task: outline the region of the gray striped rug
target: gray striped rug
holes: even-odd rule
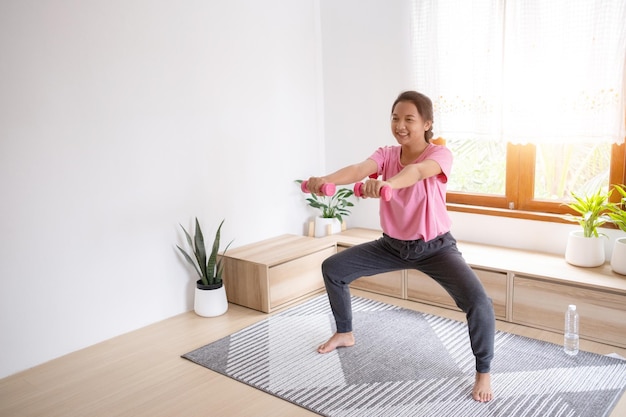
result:
[[[470,349],[466,325],[459,322],[353,296],[354,326],[357,343],[354,347],[323,355],[316,352],[316,347],[333,333],[334,326],[326,296],[324,295],[259,322],[232,335],[183,355],[189,360],[324,416],[343,417],[353,416],[468,417],[607,417],[626,388],[626,361],[583,351],[573,358],[564,354],[561,346],[502,332],[496,333],[496,349],[492,372],[495,400],[484,404],[473,401],[470,395],[474,377],[474,359]]]

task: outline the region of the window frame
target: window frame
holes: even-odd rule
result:
[[[453,211],[526,219],[564,223],[572,223],[564,218],[564,214],[574,214],[574,212],[566,206],[558,202],[534,199],[535,159],[535,144],[517,145],[507,143],[505,196],[500,196],[450,191],[447,192],[447,202],[448,210]],[[612,145],[610,172],[610,184],[626,184],[626,143]],[[612,200],[617,202],[617,196],[613,195]]]

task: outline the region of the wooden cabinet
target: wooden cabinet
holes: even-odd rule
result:
[[[320,266],[324,259],[336,253],[336,246],[334,241],[293,235],[285,235],[229,250],[224,257],[224,281],[229,302],[237,304],[267,313],[295,302],[311,294],[322,291],[324,287]]]
[[[580,337],[622,347],[626,347],[626,296],[607,291],[603,291],[558,283],[522,276],[514,276],[513,303],[513,322],[530,326],[558,332],[562,332],[564,327],[564,314],[569,304],[575,304],[580,315]]]
[[[467,262],[476,273],[493,301],[496,319],[562,333],[564,324],[564,314],[568,304],[576,304],[580,313],[580,331],[583,338],[626,348],[626,278],[611,271],[609,264],[594,268],[582,268],[568,265],[561,256],[462,242],[457,244]],[[341,233],[323,238],[286,235],[230,250],[225,257],[224,279],[228,298],[230,302],[269,313],[324,289],[320,263],[338,250],[379,238],[381,231],[365,229],[349,229]],[[405,270],[368,277],[362,277],[351,283],[352,287],[364,290],[453,309],[457,308],[451,298],[439,284],[419,271]]]
[[[595,268],[581,268],[567,264],[561,256],[458,241],[458,246],[467,262],[476,273],[493,301],[496,319],[562,333],[564,326],[564,315],[568,304],[576,304],[580,314],[580,331],[583,338],[621,347],[626,347],[626,278],[613,272],[608,264]],[[457,309],[452,299],[441,286],[420,271],[406,270],[403,275],[382,279],[362,278],[353,283],[353,287],[447,308]],[[346,247],[381,237],[381,231],[365,229],[349,229],[333,237],[339,247]]]

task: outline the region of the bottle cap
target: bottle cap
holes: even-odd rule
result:
[[[570,304],[568,308],[571,310],[576,310],[576,305]]]

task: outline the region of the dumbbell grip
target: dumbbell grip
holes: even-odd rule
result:
[[[389,185],[385,185],[380,189],[380,194],[381,198],[385,201],[390,201],[392,196],[392,190],[390,186]],[[354,194],[358,197],[362,197],[363,193],[362,192],[362,188],[364,184],[361,182],[357,182],[354,187]]]
[[[326,183],[321,186],[320,191],[326,196],[331,196],[335,194],[336,188],[335,184],[331,183]],[[302,181],[301,186],[301,190],[305,193],[310,193],[310,191],[307,186],[308,181],[304,180],[306,181]]]

